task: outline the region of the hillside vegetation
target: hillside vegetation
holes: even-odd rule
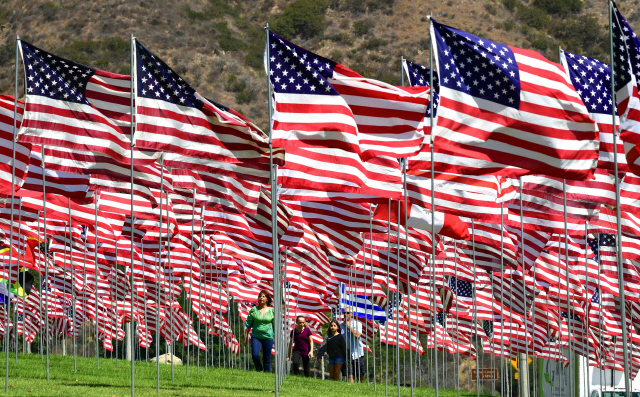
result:
[[[263,65],[264,27],[267,21],[274,31],[310,50],[333,59],[362,74],[400,85],[400,56],[426,65],[429,61],[428,16],[430,11],[438,21],[499,42],[540,51],[550,59],[557,60],[557,46],[608,62],[608,15],[605,0],[424,0],[419,2],[408,0],[142,0],[72,0],[48,1],[0,0],[0,94],[13,94],[15,35],[56,54],[98,68],[122,74],[129,74],[129,38],[132,33],[152,51],[159,55],[203,95],[235,108],[265,128],[267,122],[266,83]],[[621,0],[617,3],[635,30],[640,30],[640,0]]]

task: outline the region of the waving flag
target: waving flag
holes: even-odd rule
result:
[[[0,95],[0,180],[4,182],[0,186],[0,194],[7,195],[11,195],[12,161],[14,141],[14,132],[13,128],[14,120],[14,108],[15,102],[13,97],[5,95]],[[15,172],[14,189],[20,188],[23,184],[30,163],[29,155],[32,145],[19,143],[15,142],[16,161]],[[20,129],[24,105],[23,101],[18,101],[17,106],[16,132]]]
[[[131,130],[122,130],[120,121],[111,118],[89,100],[96,82],[112,74],[94,69],[53,55],[20,40],[20,52],[25,66],[26,82],[26,97],[22,128],[20,132],[20,141],[24,142],[103,154],[112,158],[118,162],[127,164],[131,162],[130,155],[131,142],[128,134]],[[142,164],[154,163],[158,155],[135,150],[133,159]]]
[[[359,318],[372,319],[383,323],[386,322],[387,317],[385,311],[378,306],[369,301],[366,296],[356,295],[349,293],[345,284],[341,282],[340,287],[340,305],[343,307],[352,307],[354,308],[353,312],[355,316]]]
[[[299,47],[270,32],[269,37],[269,58],[264,60],[269,64],[271,82],[274,90],[275,110],[273,117],[273,145],[287,150],[285,167],[291,175],[284,186],[324,191],[363,193],[361,188],[371,185],[370,181],[379,181],[385,183],[400,181],[396,167],[369,161],[377,157],[389,159],[409,156],[418,152],[422,144],[423,136],[421,125],[426,110],[428,88],[395,87],[379,81],[365,78],[337,63]]]
[[[439,23],[432,19],[431,35],[440,74],[440,102],[438,111],[435,144],[456,152],[458,156],[466,156],[471,168],[476,167],[475,172],[480,173],[493,162],[519,168],[504,171],[516,174],[532,173],[581,180],[591,179],[596,166],[598,155],[597,126],[589,117],[588,111],[560,66],[549,61],[536,52],[503,45]]]
[[[146,48],[143,44],[135,40],[136,78],[136,145],[141,148],[154,151],[162,151],[173,153],[164,161],[168,166],[221,172],[228,170],[230,164],[252,162],[253,168],[260,169],[259,163],[268,175],[269,153],[268,139],[265,134],[254,125],[233,110],[212,102],[200,95],[165,63]]]
[[[561,61],[577,92],[587,108],[590,117],[598,124],[600,145],[599,150],[598,168],[614,171],[613,125],[612,110],[613,105],[610,90],[610,81],[611,75],[610,66],[597,60],[569,52],[563,51],[561,55]],[[622,143],[619,139],[617,143],[618,163],[618,170],[623,173],[628,171]],[[616,115],[616,125],[620,125]]]

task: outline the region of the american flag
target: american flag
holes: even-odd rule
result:
[[[455,277],[449,277],[449,286],[454,295],[454,299],[451,305],[451,308],[459,312],[466,312],[467,315],[471,316],[473,312],[473,304],[474,300],[473,295],[473,284],[470,282],[461,280]]]
[[[0,194],[7,195],[11,195],[12,162],[14,135],[13,125],[14,123],[14,109],[15,101],[13,97],[6,95],[0,95],[0,180],[4,182],[0,186]],[[22,186],[27,173],[30,161],[29,156],[31,149],[31,145],[16,142],[15,147],[16,159],[14,188],[18,189]],[[20,129],[24,110],[24,103],[18,100],[17,107],[16,133]]]
[[[112,158],[120,163],[130,164],[130,136],[121,127],[118,121],[104,114],[103,110],[94,105],[89,99],[89,86],[104,75],[110,74],[59,57],[42,50],[24,41],[20,41],[20,50],[25,68],[26,94],[26,102],[22,128],[20,132],[20,141],[102,154]],[[143,164],[155,163],[157,155],[134,151],[134,159]]]
[[[283,186],[317,191],[368,194],[381,197],[399,198],[400,176],[396,158],[409,156],[418,152],[422,144],[423,136],[421,125],[426,108],[428,88],[395,87],[379,81],[365,78],[345,67],[295,45],[270,32],[268,61],[275,102],[273,133],[273,145],[287,150],[287,162]]]
[[[403,66],[409,80],[410,86],[418,86],[429,87],[431,79],[430,73],[430,69],[422,65],[405,60],[404,61]],[[433,95],[433,115],[436,116],[439,99],[439,82],[437,71],[433,70],[433,82],[434,86]],[[428,103],[425,115],[424,123],[425,135],[430,136],[430,123],[431,107]],[[428,141],[425,141],[422,150],[426,150],[428,147]]]
[[[440,74],[440,101],[437,120],[436,146],[440,145],[449,150],[456,150],[468,158],[472,173],[483,173],[482,168],[488,167],[488,172],[493,172],[492,162],[519,168],[503,170],[502,175],[531,173],[581,180],[590,179],[596,166],[598,155],[597,126],[590,118],[583,103],[560,66],[549,61],[536,52],[503,45],[439,23],[432,19],[431,35]]]
[[[635,174],[640,173],[640,116],[640,96],[638,92],[638,79],[640,79],[640,66],[637,61],[640,57],[640,41],[612,0],[609,7],[613,7],[612,29],[613,41],[614,79],[618,113],[620,117],[620,123],[619,127],[620,137],[624,144],[628,166]]]
[[[598,125],[600,142],[598,168],[609,170],[614,170],[613,123],[611,112],[613,104],[610,90],[611,84],[611,73],[609,65],[594,59],[564,51],[561,54],[561,61],[577,92],[587,108],[590,116]],[[623,154],[625,148],[619,139],[617,143],[618,163],[618,171],[627,172],[626,158]],[[616,114],[616,125],[619,125],[619,119]]]
[[[268,174],[269,153],[268,140],[265,134],[241,115],[227,107],[211,102],[199,94],[164,62],[145,47],[140,41],[135,40],[136,76],[136,146],[148,150],[172,153],[165,161],[168,166],[181,168],[198,169],[204,171],[227,172],[232,164],[251,162],[256,170],[262,170],[261,176],[265,179]]]

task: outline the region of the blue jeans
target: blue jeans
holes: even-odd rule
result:
[[[261,339],[253,337],[251,339],[252,357],[256,370],[260,372],[271,372],[271,354],[273,346],[274,340],[272,339]],[[263,355],[261,362],[260,355],[260,351],[262,347]]]

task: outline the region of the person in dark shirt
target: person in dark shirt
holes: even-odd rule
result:
[[[342,334],[340,325],[336,320],[332,320],[329,324],[329,327],[327,335],[318,351],[318,360],[319,362],[326,351],[329,356],[329,371],[331,379],[338,381],[340,381],[341,369],[346,359],[347,350],[346,347],[346,342]]]
[[[293,345],[293,351],[292,370],[295,375],[299,375],[299,369],[300,361],[302,361],[305,377],[310,377],[310,359],[313,358],[313,345],[312,332],[306,325],[306,320],[304,316],[298,316],[296,319],[296,326],[291,333],[288,350],[287,361],[289,361],[292,350],[292,343]]]

